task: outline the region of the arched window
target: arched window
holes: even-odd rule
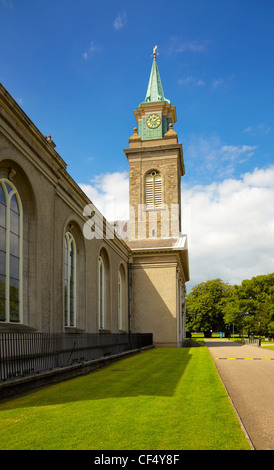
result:
[[[121,272],[119,269],[118,276],[118,329],[121,330],[123,329],[123,289]]]
[[[145,196],[146,208],[148,209],[152,209],[161,208],[162,206],[162,178],[159,172],[155,170],[154,170],[147,174],[147,175],[145,179]]]
[[[122,263],[120,265],[118,273],[118,327],[119,331],[125,331],[127,327],[126,324],[126,317],[125,317],[127,309],[126,306],[127,294],[125,269]]]
[[[99,329],[104,329],[105,323],[105,271],[103,259],[100,255],[99,258],[98,262],[99,280],[98,292],[99,296]]]
[[[64,239],[64,319],[66,327],[76,327],[76,248],[75,241],[72,234],[70,232],[66,232]]]
[[[23,270],[22,257],[23,250],[22,246],[23,240],[23,211],[20,197],[14,185],[8,180],[4,178],[0,180],[0,321],[7,322],[21,323],[23,315],[23,293],[22,286]]]

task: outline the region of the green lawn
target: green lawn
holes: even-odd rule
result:
[[[173,349],[154,349],[120,361],[83,377],[79,377],[0,404],[0,450],[13,449],[47,450],[54,449],[63,450],[68,449],[121,450],[208,450],[237,449],[246,450],[250,448],[222,384],[213,362],[206,347]]]

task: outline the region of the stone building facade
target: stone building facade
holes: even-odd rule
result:
[[[156,81],[160,79],[155,55],[153,63],[149,88],[150,98],[137,109],[136,115],[139,133],[136,128],[125,152],[129,162],[129,191],[130,219],[128,223],[129,235],[125,240],[113,231],[113,227],[98,211],[69,174],[65,162],[57,152],[51,137],[44,137],[4,87],[0,84],[0,331],[77,332],[106,332],[121,333],[130,331],[152,333],[156,346],[180,346],[185,336],[184,327],[184,307],[185,285],[189,278],[186,238],[180,235],[181,225],[181,198],[180,181],[184,171],[182,148],[172,127],[176,119],[175,109],[163,96],[156,83],[157,99],[153,96]],[[161,115],[161,125],[153,130],[153,126],[144,131],[147,115]],[[178,217],[171,216],[172,211],[177,211]],[[141,220],[137,217],[141,210]],[[142,216],[146,221],[144,226]]]

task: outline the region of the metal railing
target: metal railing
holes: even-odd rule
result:
[[[255,336],[250,336],[247,338],[242,338],[242,343],[245,344],[253,345],[259,347],[261,347],[261,339],[260,337],[258,338],[253,337]]]
[[[97,334],[71,334],[23,333],[6,333],[0,333],[0,381],[18,377],[23,377],[27,375],[62,367],[66,367],[73,364],[82,363],[92,360],[152,345],[153,343],[153,338],[152,334],[130,334],[126,333],[116,334],[109,333]]]

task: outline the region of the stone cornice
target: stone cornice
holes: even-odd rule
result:
[[[128,160],[140,160],[157,158],[157,160],[164,158],[174,158],[179,157],[181,173],[182,177],[185,173],[185,170],[183,156],[183,151],[182,144],[178,143],[170,143],[170,140],[167,140],[165,144],[163,138],[158,141],[146,141],[155,144],[148,146],[147,145],[135,147],[131,147],[123,150]],[[160,141],[160,145],[156,144]]]
[[[159,102],[155,102],[141,103],[138,107],[134,112],[134,113],[137,123],[141,120],[148,114],[155,112],[160,113],[172,119],[173,124],[177,121],[176,110],[175,106],[173,106],[165,101],[161,101]]]

